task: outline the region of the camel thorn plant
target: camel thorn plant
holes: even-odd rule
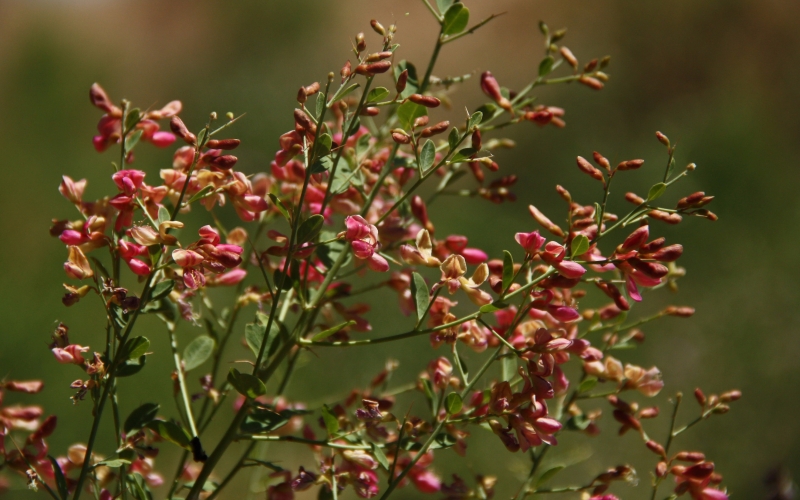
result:
[[[41,406],[3,406],[0,412],[2,468],[22,474],[32,489],[40,488],[56,500],[180,498],[190,500],[218,498],[244,468],[267,472],[266,498],[284,500],[312,488],[319,499],[336,499],[350,489],[359,497],[388,499],[400,487],[454,499],[493,497],[497,470],[448,482],[435,472],[445,448],[463,457],[473,431],[497,435],[496,452],[527,453],[531,460],[527,479],[514,487],[516,500],[547,493],[574,492],[595,500],[612,500],[620,485],[636,482],[638,474],[630,464],[613,464],[580,482],[559,486],[561,466],[544,469],[545,456],[565,432],[596,436],[604,406],[623,433],[635,433],[655,456],[649,482],[652,498],[728,499],[720,474],[702,452],[683,449],[683,434],[699,423],[727,412],[741,394],[734,390],[713,396],[696,389],[694,418],[679,413],[684,396],[673,396],[668,435],[655,433],[648,422],[662,412],[644,402],[664,388],[660,370],[624,363],[625,352],[646,340],[641,328],[655,320],[691,317],[692,307],[670,306],[649,317],[632,313],[647,292],[675,286],[685,271],[676,264],[684,247],[658,236],[660,224],[681,224],[686,218],[717,219],[706,207],[714,199],[703,192],[688,193],[673,203],[663,201],[696,166],[676,170],[675,147],[660,131],[655,134],[666,150],[666,168],[647,167],[641,159],[610,160],[597,152],[576,157],[577,167],[597,189],[598,202],[577,201],[563,186],[555,186],[565,211],[546,214],[525,198],[532,220],[513,235],[501,255],[490,255],[434,222],[431,208],[440,196],[460,196],[499,204],[514,201],[516,176],[498,164],[491,152],[514,144],[497,133],[510,126],[564,126],[564,109],[537,103],[534,91],[547,85],[575,83],[590,90],[601,90],[608,80],[608,56],[582,64],[563,42],[565,30],[552,31],[541,22],[544,54],[528,85],[517,91],[505,88],[491,72],[444,79],[433,74],[444,47],[495,19],[495,15],[472,25],[468,6],[452,0],[423,1],[440,26],[431,58],[423,71],[400,57],[396,26],[370,21],[377,45],[369,51],[365,33],[354,36],[352,55],[338,73],[299,88],[292,128],[281,136],[269,172],[240,172],[232,126],[239,118],[211,113],[204,125],[183,123],[180,100],[155,110],[113,101],[98,83],[90,88],[91,103],[101,111],[94,149],[114,154],[111,194],[92,201],[84,198],[87,181],[64,176],[58,190],[78,214],[54,221],[50,232],[66,246],[64,305],[105,316],[105,346],[83,346],[82,335],[59,323],[49,347],[57,362],[74,365],[83,373],[71,385],[73,402],[88,416],[84,440],[60,454],[50,451],[45,439],[56,431],[56,416],[44,417]],[[340,379],[350,396],[311,408],[300,394],[288,399],[285,392],[300,357],[312,350],[320,357],[344,348],[372,348],[374,357],[390,355],[384,344],[424,336],[431,342],[422,374],[402,386],[387,385],[398,363],[390,359],[367,387],[350,387],[346,371]],[[118,379],[139,375],[150,356],[150,340],[136,328],[143,314],[158,318],[171,346],[172,374],[175,405],[151,401],[129,411],[121,410]],[[478,84],[488,100],[462,116],[432,124],[427,113],[447,100],[452,86]],[[361,295],[380,289],[395,294],[408,323],[399,330],[367,321]],[[289,470],[260,452],[259,442],[290,442],[308,450],[306,466]],[[611,185],[617,176],[650,178],[647,194],[625,193],[629,208],[619,215],[610,211]],[[171,164],[157,171],[133,168],[137,147],[171,147],[178,142]],[[3,380],[0,392],[39,393],[43,382]],[[250,347],[247,363],[225,368],[236,339]],[[159,447],[181,448],[180,460],[155,469]],[[200,211],[208,220],[196,233],[182,230],[189,211]],[[213,287],[229,290],[229,306],[217,310],[206,292]],[[98,433],[104,420],[113,423],[114,447],[98,447]],[[398,396],[412,391],[427,401],[427,408],[400,406]],[[176,333],[181,324],[198,326],[191,341],[180,347]],[[233,207],[242,225],[226,228],[217,214]],[[469,370],[459,349],[473,351],[480,368]],[[588,294],[605,306],[580,307]],[[233,406],[232,419],[219,418],[219,409]]]

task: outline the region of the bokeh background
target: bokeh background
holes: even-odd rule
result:
[[[434,75],[445,76],[492,70],[503,85],[517,89],[532,79],[543,51],[537,21],[569,29],[565,42],[582,61],[610,53],[612,79],[601,93],[576,85],[544,88],[539,101],[567,109],[565,130],[522,126],[506,131],[519,147],[497,153],[502,172],[519,174],[518,202],[496,206],[478,199],[443,198],[430,210],[441,231],[464,235],[494,256],[513,245],[512,232],[536,228],[525,207],[532,202],[550,214],[563,208],[552,187],[560,182],[584,203],[597,199],[599,189],[574,168],[574,157],[598,150],[611,159],[646,158],[646,168],[615,186],[612,210],[625,210],[621,195],[630,188],[642,193],[660,177],[666,157],[653,132],[660,129],[678,144],[678,167],[695,161],[699,169],[675,189],[674,198],[701,189],[718,196],[710,208],[721,216],[717,223],[694,218],[675,228],[653,223],[659,233],[686,246],[680,264],[689,270],[676,297],[662,290],[646,300],[644,313],[670,303],[695,305],[697,313],[692,320],[670,319],[645,329],[649,341],[637,352],[624,351],[624,360],[661,367],[668,386],[657,401],[665,411],[667,394],[702,386],[708,394],[738,387],[745,395],[730,412],[681,436],[680,447],[705,450],[737,498],[768,498],[763,477],[777,467],[800,474],[800,425],[796,424],[800,383],[800,261],[797,257],[800,172],[800,4],[783,0],[675,0],[670,2],[501,0],[468,0],[475,21],[495,12],[509,12],[475,34],[444,48]],[[57,365],[45,346],[57,320],[70,324],[73,342],[98,346],[104,334],[91,300],[66,310],[60,303],[64,247],[47,233],[50,220],[74,215],[56,191],[62,173],[90,180],[89,197],[109,192],[112,154],[97,155],[90,144],[99,112],[88,103],[88,86],[100,81],[115,100],[125,97],[143,107],[181,98],[186,121],[197,128],[209,111],[248,113],[234,131],[244,142],[238,154],[244,172],[264,171],[277,147],[277,136],[291,127],[296,89],[339,69],[349,56],[352,35],[365,30],[372,47],[378,43],[367,22],[372,18],[398,25],[399,56],[425,67],[435,38],[436,24],[417,0],[255,1],[3,0],[0,4],[0,132],[3,146],[0,272],[0,373],[14,379],[45,378],[46,390],[32,399],[59,416],[59,429],[51,439],[54,454],[88,437],[89,404],[71,405],[69,383],[80,376],[72,366]],[[287,395],[306,394],[309,406],[342,399],[355,383],[364,386],[390,356],[401,361],[398,380],[418,373],[430,357],[425,339],[417,339],[380,351],[321,351],[305,357]],[[631,461],[646,484],[654,461],[635,436],[614,437],[616,425],[606,424],[602,436],[586,444],[569,437],[551,455],[551,463],[578,464],[552,484],[575,484],[615,463]],[[442,451],[437,471],[498,475],[498,499],[514,491],[528,466],[524,455],[511,456],[490,433],[475,428],[475,441],[465,459]],[[155,354],[142,375],[122,382],[123,414],[146,400],[162,399],[165,416],[172,416],[166,335],[156,321],[144,321],[141,330],[153,340]],[[376,335],[399,332],[395,297],[388,292],[374,295],[372,316]],[[475,79],[453,89],[453,117],[483,102]],[[152,177],[169,164],[170,152],[140,148],[136,164]],[[289,465],[310,457],[304,449],[271,447],[264,456]],[[259,483],[247,473],[222,497],[237,498]],[[157,463],[171,476],[177,451],[165,447]],[[647,488],[617,488],[622,498],[650,498]],[[32,498],[20,481],[12,483],[11,498]],[[110,427],[101,431],[100,451],[112,452]],[[696,408],[690,397],[681,420],[695,417]],[[199,332],[188,327],[180,332],[183,344]],[[419,495],[409,489],[396,496],[412,498]],[[9,395],[8,402],[32,400]],[[655,425],[654,437],[667,432]]]

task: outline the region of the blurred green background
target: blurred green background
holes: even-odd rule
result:
[[[613,161],[645,157],[644,169],[615,186],[610,209],[623,212],[622,194],[631,188],[641,193],[660,178],[666,154],[652,134],[660,129],[678,144],[678,167],[695,161],[699,168],[670,195],[676,198],[701,189],[717,197],[710,208],[721,217],[717,223],[691,218],[676,228],[654,223],[655,231],[687,248],[679,263],[689,271],[676,297],[663,290],[647,298],[642,310],[655,310],[667,303],[692,304],[698,312],[691,320],[669,319],[645,329],[649,340],[639,351],[622,353],[623,360],[661,367],[667,386],[657,402],[665,413],[667,395],[701,386],[708,393],[740,388],[745,396],[730,412],[683,435],[676,446],[706,451],[736,498],[768,498],[762,477],[777,466],[796,473],[800,467],[800,428],[797,424],[800,352],[797,235],[800,146],[800,4],[783,0],[676,0],[672,2],[499,0],[467,0],[474,21],[496,12],[509,12],[474,34],[444,48],[434,75],[443,76],[492,71],[503,86],[520,88],[533,78],[542,52],[538,21],[570,29],[564,42],[583,61],[610,53],[612,79],[601,93],[576,85],[542,89],[539,102],[566,108],[566,129],[521,126],[506,131],[519,147],[496,154],[502,172],[520,175],[516,204],[493,205],[481,199],[442,198],[430,210],[440,232],[466,235],[493,256],[513,246],[512,233],[536,229],[525,208],[531,202],[552,215],[564,208],[552,187],[562,183],[582,202],[591,203],[600,190],[576,170],[573,157],[598,150]],[[104,335],[95,302],[87,300],[67,310],[60,303],[64,246],[47,234],[51,218],[73,217],[71,207],[56,193],[61,174],[89,179],[88,197],[113,191],[109,177],[114,153],[95,154],[90,142],[100,113],[87,102],[89,85],[100,81],[115,101],[124,96],[143,108],[181,98],[186,122],[196,129],[209,111],[247,113],[234,132],[244,142],[238,153],[243,172],[267,170],[280,134],[291,127],[296,89],[339,69],[349,56],[352,35],[364,30],[372,48],[379,42],[367,25],[372,18],[398,26],[399,55],[425,67],[432,48],[437,26],[420,2],[411,0],[239,1],[7,0],[0,2],[0,128],[4,146],[0,262],[0,317],[3,323],[0,362],[2,375],[13,379],[45,378],[46,390],[36,397],[7,396],[7,403],[35,401],[59,416],[59,428],[50,441],[55,455],[88,437],[89,404],[71,405],[69,383],[83,374],[73,367],[56,364],[46,345],[57,320],[70,325],[73,342],[98,347]],[[288,393],[290,400],[306,394],[309,406],[343,399],[355,383],[363,387],[390,356],[402,362],[397,380],[415,376],[432,356],[424,338],[376,351],[325,351],[305,355]],[[615,437],[616,426],[607,417],[601,437],[588,441],[566,437],[551,457],[553,463],[584,462],[552,484],[575,484],[619,462],[630,461],[646,485],[654,460],[635,436]],[[523,454],[509,455],[494,436],[478,428],[466,459],[447,451],[438,454],[437,469],[449,482],[449,472],[498,474],[498,498],[507,498],[528,466]],[[157,320],[142,322],[140,331],[154,340],[154,353],[142,375],[121,382],[123,414],[141,403],[160,398],[165,416],[177,416],[171,405],[167,337]],[[401,332],[394,293],[376,293],[371,315],[377,335]],[[483,101],[475,78],[452,92],[454,120]],[[172,153],[140,146],[136,164],[153,181]],[[273,446],[265,456],[289,465],[311,460],[305,449]],[[177,453],[165,446],[156,464],[171,478]],[[247,490],[250,473],[243,473],[223,498],[234,498]],[[650,498],[648,489],[616,488],[622,498]],[[102,430],[99,452],[111,453],[111,428]],[[680,420],[694,418],[696,409],[690,397]],[[200,331],[184,326],[180,336],[184,344]],[[31,497],[16,481],[9,497]],[[398,498],[418,496],[410,489],[399,492]],[[226,223],[236,223],[231,210],[225,210]],[[655,423],[654,438],[667,432]],[[234,345],[230,357],[246,355]]]

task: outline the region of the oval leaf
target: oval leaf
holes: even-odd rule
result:
[[[149,340],[145,337],[141,336],[137,336],[128,341],[125,346],[125,352],[128,359],[133,360],[137,359],[145,355],[150,345]]]
[[[266,392],[266,388],[263,382],[253,375],[239,372],[236,368],[231,368],[231,369],[227,377],[228,382],[241,394],[249,398],[253,399],[265,394]]]
[[[588,251],[590,243],[587,237],[583,234],[579,234],[573,239],[571,244],[572,248],[572,258],[582,255]]]
[[[513,257],[510,252],[504,250],[503,268],[502,279],[502,286],[504,291],[508,289],[513,282],[514,274],[514,264]]]
[[[445,402],[445,406],[448,414],[452,415],[460,412],[462,408],[463,404],[462,400],[459,394],[454,392],[449,394],[446,398]]]
[[[369,93],[367,98],[367,102],[374,103],[372,102],[377,102],[381,101],[385,99],[389,96],[389,90],[383,87],[379,87],[372,89]]]
[[[183,357],[185,367],[183,369],[187,372],[199,366],[207,360],[211,355],[215,347],[215,343],[214,339],[206,335],[201,335],[188,344],[184,350]]]
[[[322,227],[325,218],[319,214],[314,214],[304,221],[298,229],[296,240],[296,244],[301,244],[309,241],[315,238],[319,233]]]
[[[426,171],[433,166],[435,159],[436,148],[432,140],[428,139],[423,146],[420,152],[419,160],[420,164],[420,167],[423,172]]]
[[[325,339],[338,332],[344,328],[350,326],[355,325],[357,321],[351,320],[339,324],[323,331],[319,333],[312,337],[311,341],[317,342]]]
[[[667,186],[665,183],[661,182],[656,184],[651,187],[648,193],[647,201],[653,201],[659,198],[663,195],[666,190]]]
[[[412,273],[411,292],[415,299],[418,320],[421,321],[428,309],[430,301],[430,293],[423,277],[417,272]]]
[[[410,101],[406,101],[397,108],[397,116],[403,129],[410,131],[413,129],[413,125],[416,119],[427,115],[427,108],[423,106]]]
[[[337,418],[329,409],[327,405],[323,405],[322,410],[322,415],[328,434],[331,436],[338,434],[340,426]]]
[[[53,468],[57,487],[59,495],[62,500],[67,500],[68,496],[68,490],[66,481],[62,470],[56,459],[49,455],[47,457],[51,463]]]
[[[151,403],[145,403],[133,411],[126,419],[123,428],[126,434],[142,428],[155,419],[160,408],[159,404]]]
[[[454,3],[445,11],[442,27],[442,33],[445,35],[452,35],[460,33],[467,27],[469,20],[469,9],[465,7],[462,3]]]
[[[188,433],[180,426],[170,421],[158,420],[154,420],[147,425],[147,427],[157,432],[160,436],[184,449],[191,450],[191,439]]]

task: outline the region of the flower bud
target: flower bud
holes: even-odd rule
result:
[[[670,146],[670,142],[667,136],[662,133],[663,132],[657,131],[656,134],[657,139],[665,146],[669,148]]]
[[[407,99],[415,103],[429,108],[433,108],[437,107],[442,103],[439,99],[432,96],[427,96],[419,94],[411,94]]]
[[[399,144],[409,144],[411,140],[409,136],[401,129],[394,129],[391,134],[393,141]]]
[[[676,244],[662,248],[654,253],[652,254],[652,258],[661,262],[673,262],[679,258],[682,255],[683,249],[682,245]]]
[[[720,401],[724,403],[731,402],[735,401],[741,398],[742,394],[740,390],[732,390],[722,393],[720,396]]]
[[[385,36],[386,32],[384,27],[377,21],[377,20],[373,19],[369,22],[374,31],[378,34],[382,36]]]
[[[596,78],[584,76],[581,76],[578,81],[582,84],[586,86],[595,90],[601,90],[604,86],[603,82]]]
[[[566,47],[562,46],[559,51],[563,58],[576,70],[578,66],[578,60],[570,50]]]
[[[584,66],[584,72],[588,73],[594,71],[598,65],[599,62],[597,58],[593,59],[588,63]]]
[[[345,63],[345,64],[340,71],[340,74],[343,82],[350,76],[351,72],[351,64],[349,60]]]
[[[630,160],[622,162],[617,166],[617,170],[625,171],[628,170],[635,170],[639,168],[644,164],[644,160],[640,159],[636,159],[634,160]]]
[[[668,306],[664,311],[665,314],[671,316],[687,318],[692,316],[695,312],[694,308],[686,306]]]
[[[365,116],[376,116],[380,113],[380,109],[378,107],[372,106],[367,106],[361,109],[360,115]]]
[[[590,164],[587,160],[580,156],[577,156],[577,165],[580,170],[598,181],[605,182],[602,172]]]
[[[564,237],[565,235],[564,231],[558,226],[551,221],[541,212],[533,205],[529,205],[529,210],[534,219],[543,227],[553,234],[560,237]]]
[[[599,153],[595,151],[594,153],[593,151],[593,157],[594,161],[606,171],[610,171],[610,164],[608,160]]]
[[[442,121],[430,127],[425,128],[421,132],[421,137],[425,138],[434,136],[444,132],[448,129],[450,125],[450,121]]]
[[[658,455],[666,459],[666,453],[662,445],[652,440],[646,442],[646,446],[649,450]]]
[[[396,84],[396,91],[401,94],[405,89],[407,84],[408,76],[408,70],[406,69],[399,74]]]
[[[384,52],[379,52],[371,54],[364,60],[367,62],[373,62],[391,58],[393,54],[391,51],[382,51]]]
[[[300,87],[297,94],[297,99],[298,103],[303,104],[307,101],[307,97],[308,97],[304,87]]]
[[[175,134],[183,139],[187,144],[192,145],[196,145],[197,139],[195,135],[190,132],[182,120],[177,116],[173,116],[170,121],[170,128]]]
[[[703,462],[705,459],[705,455],[701,452],[697,452],[684,451],[677,453],[672,460],[681,461],[695,463]]]
[[[365,37],[363,32],[361,32],[356,35],[355,40],[356,49],[359,53],[365,50],[366,48],[366,44]]]
[[[567,190],[562,186],[557,184],[556,189],[556,190],[561,197],[568,203],[571,203],[572,201],[571,195],[568,190]]]
[[[215,167],[224,170],[229,170],[237,163],[238,159],[236,156],[230,155],[223,155],[214,158],[210,163]]]
[[[676,213],[670,213],[659,210],[652,210],[648,213],[648,217],[665,222],[672,225],[680,223],[682,221],[682,217]]]
[[[241,141],[238,139],[231,139],[213,140],[214,139],[207,141],[206,146],[209,148],[214,149],[231,150],[236,149],[239,145]]]
[[[356,67],[356,73],[363,75],[369,76],[373,76],[377,74],[385,73],[387,71],[391,68],[391,61],[380,61],[373,63],[366,64],[368,63],[361,64]]]
[[[429,122],[429,116],[425,115],[415,119],[413,126],[415,128],[428,126],[427,125]]]
[[[667,463],[663,461],[660,461],[657,465],[656,467],[655,474],[657,477],[662,478],[666,476],[667,474]]]
[[[639,196],[634,193],[628,191],[625,195],[625,200],[633,204],[640,205],[646,202],[645,201],[645,200]]]

